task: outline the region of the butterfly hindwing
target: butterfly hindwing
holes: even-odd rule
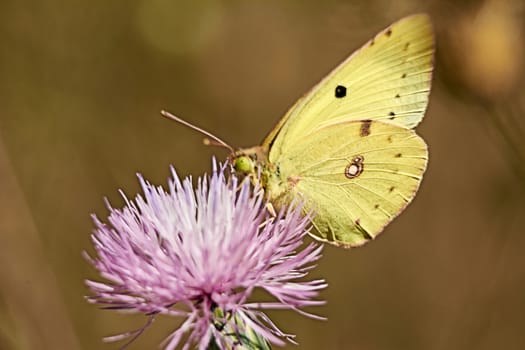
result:
[[[316,229],[316,238],[338,245],[350,247],[360,245],[377,236],[388,223],[403,210],[415,195],[427,164],[427,148],[425,142],[411,130],[398,126],[376,121],[365,120],[349,122],[323,128],[306,138],[300,139],[277,163],[281,178],[288,183],[287,196],[280,199],[287,203],[298,196],[306,201],[308,210],[313,210],[315,214],[313,222]]]

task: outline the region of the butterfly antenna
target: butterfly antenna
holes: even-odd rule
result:
[[[232,153],[234,153],[234,149],[229,145],[225,142],[216,136],[176,116],[167,111],[161,110],[161,115],[169,119],[173,120],[190,128],[208,137],[204,139],[204,145],[221,146],[227,148]]]

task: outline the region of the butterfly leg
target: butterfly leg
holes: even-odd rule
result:
[[[277,215],[277,214],[274,207],[271,203],[268,202],[265,206],[268,211],[272,217],[276,217]]]

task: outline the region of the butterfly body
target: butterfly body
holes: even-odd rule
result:
[[[428,153],[426,144],[413,130],[423,117],[428,101],[432,69],[433,37],[429,18],[425,15],[415,15],[400,20],[383,31],[344,61],[293,106],[259,146],[237,151],[231,157],[235,169],[254,178],[259,174],[267,199],[277,208],[300,199],[305,203],[305,212],[313,212],[314,238],[346,248],[361,245],[374,238],[405,208],[415,195],[427,165]]]

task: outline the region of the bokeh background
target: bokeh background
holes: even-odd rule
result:
[[[322,294],[328,305],[311,310],[329,318],[326,322],[315,321],[285,310],[269,314],[287,332],[296,333],[301,349],[525,349],[525,91],[524,87],[525,6],[522,0],[422,1],[418,0],[314,1],[222,1],[214,0],[38,1],[0,0],[0,349],[118,349],[119,343],[103,344],[100,338],[140,327],[145,317],[100,310],[83,299],[88,292],[83,281],[98,276],[80,255],[84,249],[92,253],[90,212],[105,217],[104,196],[117,206],[122,204],[118,188],[133,196],[140,190],[135,175],[138,171],[155,184],[166,184],[171,163],[181,174],[198,176],[210,169],[212,155],[225,159],[226,150],[202,146],[202,136],[158,115],[165,108],[219,136],[236,147],[258,144],[289,106],[347,55],[392,22],[408,14],[424,11],[432,15],[437,37],[436,70],[428,112],[418,131],[430,146],[430,163],[420,191],[412,205],[373,244],[349,251],[327,247],[314,275],[326,278],[330,286]],[[180,320],[161,317],[130,349],[154,349]]]

